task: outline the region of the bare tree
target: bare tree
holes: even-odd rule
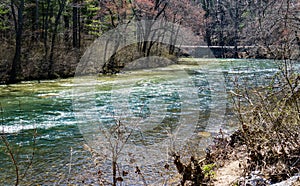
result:
[[[48,77],[54,77],[54,71],[53,67],[54,59],[54,52],[56,37],[58,33],[58,28],[61,17],[63,12],[64,12],[66,4],[66,0],[60,0],[58,1],[59,5],[59,10],[55,18],[55,21],[52,35],[51,40],[51,44],[49,60],[48,69]]]

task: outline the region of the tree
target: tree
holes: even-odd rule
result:
[[[12,0],[11,1],[11,10],[13,17],[15,28],[15,52],[11,68],[10,72],[9,79],[8,83],[13,83],[17,82],[17,78],[18,72],[20,68],[21,58],[22,36],[23,32],[23,16],[24,4],[24,0],[20,0],[19,3],[17,3]],[[16,15],[16,10],[14,9],[17,9],[17,13]]]
[[[80,48],[80,16],[79,7],[80,5],[78,0],[73,0],[73,9],[72,13],[73,12],[72,16],[73,24],[73,47],[76,48]]]
[[[65,10],[66,0],[60,0],[58,1],[59,5],[59,9],[55,19],[55,21],[52,35],[51,42],[51,47],[49,60],[48,73],[48,77],[51,78],[55,76],[54,73],[53,69],[54,57],[54,52],[56,37],[58,33],[58,28],[63,11]],[[79,45],[76,46],[79,47]]]
[[[242,20],[243,22],[242,16],[245,10],[246,10],[247,4],[240,0],[227,0],[226,2],[225,0],[223,5],[225,9],[228,12],[229,18],[232,26],[233,27],[228,29],[229,32],[233,32],[234,34],[233,33],[232,43],[234,47],[234,52],[233,56],[234,58],[238,58],[238,49],[240,36],[240,32],[242,29]]]
[[[204,13],[205,13],[199,3],[188,0],[181,1],[171,0],[170,0],[169,5],[166,9],[165,14],[164,12],[165,18],[168,22],[174,23],[174,26],[177,25],[179,26],[171,29],[174,34],[171,35],[169,43],[170,44],[169,53],[172,54],[175,52],[175,45],[177,42],[179,36],[180,38],[180,35],[178,35],[179,27],[182,27],[189,29],[195,34],[191,37],[193,37],[194,43],[189,43],[192,44],[199,45],[203,39],[203,35],[202,31],[204,27]]]
[[[10,26],[11,28],[11,25],[9,19],[10,13],[9,9],[10,11],[9,3],[8,1],[4,1],[0,3],[0,34],[3,36],[0,38],[10,38],[9,35],[9,34],[11,31]]]
[[[259,1],[253,2],[248,6],[248,10],[247,14],[249,14],[245,19],[244,37],[247,37],[247,42],[256,46],[254,56],[265,58],[265,57],[272,58],[282,59],[289,58],[295,58],[299,49],[299,34],[298,32],[300,27],[299,10],[300,5],[298,1],[294,0],[286,0],[274,1]]]
[[[145,57],[151,56],[150,55],[150,53],[151,49],[156,41],[150,39],[153,35],[153,26],[163,14],[165,10],[168,5],[168,1],[163,1],[159,0],[151,1],[138,0],[134,2],[133,7],[133,12],[137,21],[139,21],[143,19],[147,21],[144,22],[145,25],[138,25],[138,41],[140,41],[138,44],[138,51]]]
[[[159,0],[152,0],[148,1],[142,0],[138,0],[133,3],[133,11],[137,20],[146,19],[149,25],[145,25],[145,30],[141,34],[141,38],[144,42],[141,43],[139,47],[141,52],[145,54],[145,56],[149,56],[150,51],[155,42],[155,41],[146,42],[150,40],[149,35],[152,25],[156,22],[163,20],[167,22],[174,23],[173,28],[170,28],[172,33],[169,43],[169,53],[173,54],[175,50],[175,45],[178,35],[179,27],[175,28],[175,24],[182,26],[186,28],[190,28],[194,33],[200,36],[203,25],[203,12],[199,4],[189,0],[180,1],[170,0],[165,1]]]

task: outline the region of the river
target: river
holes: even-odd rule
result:
[[[128,143],[122,148],[121,169],[126,169],[128,157],[131,152],[143,154],[136,161],[143,160],[143,163],[138,165],[144,166],[146,182],[152,183],[156,176],[167,177],[161,174],[165,170],[157,168],[157,172],[146,170],[151,161],[156,164],[169,160],[165,145],[172,145],[177,141],[175,149],[184,151],[185,138],[196,139],[197,153],[201,153],[211,141],[211,136],[217,134],[221,127],[224,132],[229,133],[236,128],[229,91],[234,89],[234,83],[248,87],[257,87],[270,84],[278,70],[278,63],[271,60],[221,59],[194,59],[192,60],[183,60],[180,64],[161,68],[133,71],[110,76],[100,76],[96,78],[86,80],[82,77],[37,82],[37,81],[24,82],[13,85],[0,85],[1,122],[0,129],[1,133],[5,133],[13,151],[16,155],[21,174],[30,160],[31,155],[34,150],[33,163],[24,178],[22,184],[58,185],[71,183],[76,184],[88,184],[97,182],[97,173],[100,167],[104,171],[110,169],[109,160],[105,161],[101,166],[95,167],[90,153],[83,148],[84,143],[96,148],[98,152],[110,155],[109,150],[104,152],[102,148],[109,145],[107,141],[95,146],[95,139],[102,141],[105,133],[101,133],[102,129],[107,131],[119,121],[131,131]],[[14,183],[15,177],[14,169],[4,144],[0,142],[0,185],[10,185]],[[129,177],[139,177],[133,172],[123,180],[125,185],[133,185],[141,182],[141,178],[136,178],[134,183]],[[172,143],[164,143],[167,139],[173,139]],[[35,130],[37,134],[33,138]],[[97,130],[100,125],[101,130]]]

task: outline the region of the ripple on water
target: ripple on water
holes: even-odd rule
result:
[[[225,95],[233,89],[234,81],[238,80],[240,84],[254,87],[268,84],[277,70],[275,63],[270,61],[240,60],[213,60],[204,61],[194,61],[192,65],[184,65],[180,66],[189,77],[189,82],[183,78],[175,77],[178,69],[177,65],[156,70],[145,70],[129,72],[111,77],[104,76],[96,77],[94,81],[82,84],[71,79],[36,82],[24,82],[20,84],[8,86],[0,85],[0,101],[2,109],[0,131],[8,134],[8,138],[15,148],[19,149],[20,159],[23,163],[27,161],[32,149],[32,129],[37,128],[36,151],[33,165],[23,184],[32,183],[45,185],[50,184],[82,184],[82,180],[87,184],[97,183],[97,170],[94,166],[89,153],[83,150],[82,146],[85,142],[77,126],[87,121],[77,121],[74,115],[79,114],[75,109],[73,113],[72,101],[73,87],[76,87],[76,96],[83,98],[78,102],[87,113],[99,123],[104,121],[108,123],[114,122],[113,115],[117,106],[131,113],[123,117],[132,117],[135,113],[135,117],[154,118],[155,124],[152,128],[146,130],[144,139],[150,144],[165,139],[167,135],[166,131],[170,130],[171,125],[175,131],[181,116],[188,125],[197,125],[194,134],[194,139],[199,139],[199,143],[194,144],[196,148],[203,149],[211,136],[218,132],[220,127],[229,130],[235,128],[230,123],[232,116],[230,102],[222,95],[217,93],[224,91]],[[0,144],[0,183],[12,184],[14,179],[14,170],[2,144]],[[164,167],[158,163],[155,168],[145,166],[144,169],[147,180],[160,177]],[[180,88],[195,87],[197,100],[192,100],[195,96],[191,94],[185,95],[185,102],[181,101]],[[189,117],[193,118],[194,110],[199,110],[198,123],[188,123]],[[121,106],[113,102],[125,96],[129,107]],[[127,179],[125,183],[132,184],[139,179],[131,167],[130,177],[138,178],[134,180]],[[182,109],[183,103],[192,105],[195,101],[199,102],[199,106]],[[72,148],[72,164],[70,172],[70,158]],[[109,161],[107,161],[104,168],[109,169]],[[222,83],[222,86],[214,86],[214,83]],[[94,100],[92,104],[86,105],[90,100]],[[225,111],[220,105],[226,105]],[[141,116],[137,114],[142,110]],[[225,117],[219,116],[225,113]],[[124,169],[130,169],[124,165]]]

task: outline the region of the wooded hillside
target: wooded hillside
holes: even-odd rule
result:
[[[0,5],[0,83],[14,83],[21,80],[44,79],[49,79],[61,77],[69,77],[73,75],[77,64],[85,49],[98,37],[121,24],[126,24],[133,20],[161,20],[178,24],[191,29],[197,37],[199,43],[205,43],[209,46],[234,46],[233,57],[238,58],[238,46],[255,46],[248,52],[243,57],[272,58],[297,58],[299,54],[298,50],[300,45],[300,2],[296,0],[185,0],[178,1],[174,0],[1,0]],[[145,42],[137,45],[139,52],[148,55],[152,44]],[[170,46],[170,53],[174,52],[174,47]]]

